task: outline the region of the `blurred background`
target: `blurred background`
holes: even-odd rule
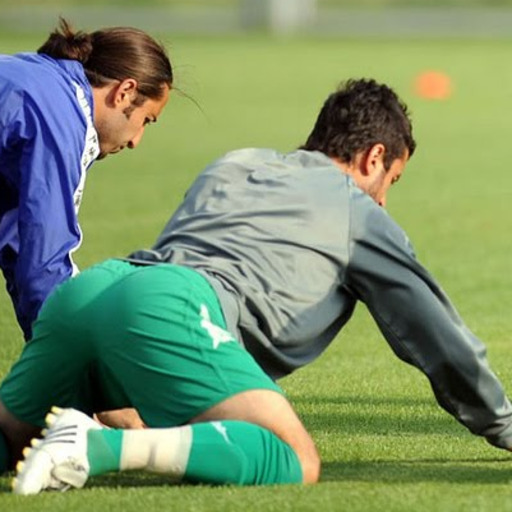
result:
[[[512,18],[512,0],[109,0],[17,0],[0,0],[0,27],[5,30],[28,31],[51,27],[57,15],[64,13],[81,25],[95,25],[99,20],[105,24],[136,25],[148,30],[199,34],[242,33],[252,30],[262,30],[277,34],[301,33],[338,36],[380,36],[384,35],[443,36],[509,36]]]

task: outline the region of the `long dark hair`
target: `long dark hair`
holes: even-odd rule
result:
[[[158,99],[162,97],[164,84],[172,87],[173,73],[171,64],[164,47],[143,31],[135,28],[127,27],[115,27],[102,29],[91,33],[74,31],[68,21],[60,17],[59,25],[44,44],[38,49],[38,53],[47,55],[56,59],[72,59],[81,62],[91,86],[100,88],[113,80],[135,79],[138,84],[138,91],[142,96],[139,103],[146,98]]]

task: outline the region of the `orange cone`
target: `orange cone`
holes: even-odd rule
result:
[[[444,73],[439,71],[426,71],[417,75],[415,79],[414,86],[415,94],[424,99],[437,100],[445,100],[449,98],[453,91],[452,83],[450,77]]]

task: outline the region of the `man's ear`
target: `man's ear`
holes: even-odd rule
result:
[[[377,143],[370,148],[367,152],[365,156],[362,168],[362,173],[368,176],[376,172],[380,173],[384,167],[384,163],[385,147],[382,143]]]
[[[138,84],[136,80],[131,78],[127,78],[116,85],[113,91],[113,99],[116,106],[120,105],[124,107],[130,106],[135,99],[137,95],[137,88]]]

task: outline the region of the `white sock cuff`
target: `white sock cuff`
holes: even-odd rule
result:
[[[192,441],[192,430],[191,425],[177,428],[156,429],[124,430],[123,435],[120,466],[120,470],[141,469],[161,473],[166,473],[178,478],[182,477],[187,467]]]

